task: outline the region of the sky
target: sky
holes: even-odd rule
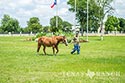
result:
[[[27,20],[28,22],[31,17],[38,17],[40,19],[40,23],[44,26],[49,25],[50,21],[50,17],[51,18],[56,15],[56,6],[53,8],[51,8],[52,3],[53,5],[54,0],[0,0],[0,21],[2,17],[3,19],[3,15],[6,14],[10,15],[11,17],[16,18],[19,22],[21,26],[22,27],[26,27],[27,25]],[[66,4],[68,0],[57,0],[58,2],[58,15],[64,20],[69,22],[73,24],[74,22],[74,20],[75,14],[73,13],[68,10],[70,6]],[[114,15],[118,17],[125,18],[125,9],[124,11],[125,7],[125,0],[114,0],[112,4],[113,8],[115,9],[114,14]]]
[[[114,14],[116,17],[123,18],[125,19],[125,0],[114,0],[112,4],[113,8],[115,9]]]

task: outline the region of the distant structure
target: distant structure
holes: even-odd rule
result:
[[[80,26],[78,25],[74,26],[72,26],[72,29],[73,33],[79,32],[80,30]]]

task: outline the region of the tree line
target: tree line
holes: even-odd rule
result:
[[[87,12],[88,14],[89,16],[88,20],[89,24],[88,28],[89,32],[97,32],[99,27],[102,28],[103,28],[103,25],[105,25],[105,31],[116,31],[116,30],[121,32],[125,32],[125,19],[123,18],[118,18],[114,16],[112,16],[114,9],[111,5],[111,2],[112,4],[113,0],[88,0],[89,12],[88,12],[87,11],[86,4],[87,4],[87,0],[76,0],[76,7],[75,7],[74,3],[75,4],[74,0],[70,0],[66,3],[70,6],[69,11],[76,13],[76,18],[77,22],[80,26],[80,31],[82,34],[85,30],[86,32],[87,18]],[[27,23],[27,27],[23,28],[20,25],[17,19],[13,18],[6,14],[5,14],[1,20],[0,23],[1,23],[0,28],[0,32],[5,32],[3,33],[12,32],[31,32],[35,33],[40,32],[54,32],[52,33],[61,32],[72,32],[72,24],[66,21],[63,21],[58,15],[58,27],[56,27],[56,16],[52,17],[50,20],[50,26],[42,26],[40,23],[40,19],[37,17],[31,17]],[[108,18],[106,22],[104,22],[105,18],[108,14]],[[76,12],[75,12],[75,8],[76,8]]]
[[[69,11],[77,13],[76,14],[76,17],[77,21],[80,25],[81,32],[82,32],[86,31],[87,21],[87,14],[88,13],[89,17],[88,20],[89,24],[88,26],[88,30],[92,32],[93,31],[95,32],[96,31],[97,33],[99,26],[102,30],[103,26],[104,25],[105,25],[105,31],[113,31],[117,29],[117,31],[121,31],[125,32],[125,19],[121,18],[118,18],[114,16],[111,16],[113,13],[115,9],[113,8],[111,4],[114,0],[81,0],[76,0],[76,6],[75,8],[75,4],[74,6],[75,2],[74,0],[70,0],[66,3],[69,5],[70,5]],[[106,22],[104,23],[104,21],[107,15],[108,15],[108,18]],[[88,10],[90,10],[87,13],[87,6],[86,8],[87,4],[87,1],[88,1],[88,8],[89,6]],[[76,9],[76,12],[75,11]]]
[[[118,18],[114,16],[108,16],[108,18],[106,22],[105,23],[105,31],[111,31],[109,32],[114,31],[125,32],[125,19],[121,18]]]
[[[54,17],[50,19],[50,26],[42,26],[40,23],[40,19],[37,17],[32,17],[28,20],[30,21],[27,21],[27,26],[24,28],[21,27],[18,20],[9,16],[10,15],[5,14],[1,20],[0,23],[1,23],[0,28],[0,33],[9,33],[7,32],[16,33],[21,32],[28,33],[32,32],[33,33],[45,32],[46,33],[51,32],[55,33],[60,31],[67,32],[71,32],[72,26],[72,24],[66,21],[63,21],[58,15],[58,29],[56,26],[56,16],[54,16]]]

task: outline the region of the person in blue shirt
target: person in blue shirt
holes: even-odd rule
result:
[[[78,32],[74,37],[72,42],[74,43],[74,47],[72,51],[71,52],[72,55],[76,50],[78,55],[79,53],[80,55],[80,48],[79,41],[79,37]]]

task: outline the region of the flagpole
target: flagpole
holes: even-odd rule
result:
[[[75,10],[74,21],[74,27],[76,30],[76,0],[75,1],[74,6],[75,4]]]
[[[58,4],[57,0],[56,1],[56,28],[58,28]]]
[[[89,19],[88,14],[88,0],[87,1],[87,42],[88,40],[88,17]]]

